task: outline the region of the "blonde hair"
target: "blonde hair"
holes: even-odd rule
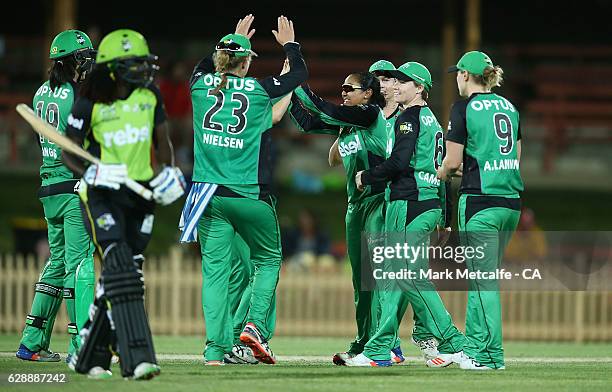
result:
[[[504,70],[499,66],[487,66],[484,71],[482,75],[473,75],[475,82],[479,84],[485,86],[486,90],[490,90],[494,87],[498,87],[502,85],[503,81],[503,76]]]
[[[221,73],[222,79],[219,85],[213,90],[213,94],[218,94],[220,90],[224,88],[227,84],[227,79],[226,72],[227,72],[238,67],[245,61],[249,58],[247,57],[241,57],[231,56],[227,51],[221,50],[217,50],[213,55],[213,60],[215,67],[215,71]]]

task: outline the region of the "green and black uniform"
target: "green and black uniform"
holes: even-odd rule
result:
[[[146,200],[123,185],[117,190],[94,186],[88,186],[84,183],[79,192],[84,208],[85,222],[103,261],[99,288],[96,292],[96,309],[85,328],[86,336],[75,366],[76,372],[87,373],[94,365],[106,369],[110,368],[111,348],[114,344],[121,356],[121,371],[123,377],[132,377],[137,366],[142,363],[156,364],[156,359],[149,324],[144,305],[144,278],[142,272],[143,253],[152,236],[155,202]],[[155,87],[133,87],[126,97],[107,103],[93,102],[82,96],[76,103],[68,120],[67,136],[81,144],[104,164],[126,164],[128,177],[147,187],[154,173],[151,163],[152,148],[156,139],[157,126],[165,122],[166,116],[161,95]]]
[[[50,256],[35,286],[35,294],[31,312],[27,319],[21,343],[32,351],[48,350],[55,318],[63,297],[69,318],[68,331],[71,335],[69,354],[73,354],[80,346],[78,331],[87,322],[89,305],[93,302],[95,281],[93,259],[94,248],[83,222],[79,200],[76,190],[78,181],[70,170],[62,163],[61,148],[41,136],[39,142],[42,152],[42,164],[40,168],[41,186],[38,195],[43,206],[48,228],[48,236]],[[33,99],[33,107],[37,115],[56,128],[59,134],[65,134],[68,118],[75,99],[77,87],[76,83],[65,83],[52,90],[48,80],[37,91]]]
[[[148,187],[154,173],[151,163],[151,154],[156,138],[154,134],[155,127],[167,120],[161,95],[155,86],[135,88],[125,99],[119,99],[109,104],[101,103],[94,103],[83,97],[76,102],[70,118],[67,133],[71,138],[82,141],[85,148],[104,163],[109,164],[123,163],[127,165],[128,177],[139,182]],[[83,187],[80,193],[85,206],[86,223],[93,236],[93,240],[103,253],[107,245],[119,241],[125,241],[135,256],[142,253],[150,240],[154,221],[154,201],[147,201],[122,185],[118,191],[96,187]]]
[[[272,180],[271,142],[272,112],[273,100],[291,92],[307,78],[307,70],[298,44],[291,42],[283,45],[292,70],[286,74],[258,80],[254,78],[226,74],[228,84],[215,95],[213,90],[221,82],[221,75],[215,73],[211,56],[203,59],[196,67],[190,81],[193,111],[194,141],[194,159],[193,182],[218,184],[215,195],[211,199],[198,224],[198,236],[201,244],[203,276],[203,305],[206,324],[207,346],[205,352],[206,359],[210,361],[222,360],[225,353],[231,352],[233,332],[229,302],[227,297],[230,268],[229,263],[232,247],[228,245],[228,239],[239,233],[248,246],[255,270],[247,322],[252,322],[267,341],[273,332],[267,322],[273,306],[282,257],[279,226],[275,208],[276,201],[269,191]]]
[[[518,223],[520,215],[520,194],[523,190],[523,183],[520,175],[517,142],[522,138],[518,111],[505,97],[492,93],[474,93],[466,100],[455,103],[452,109],[447,140],[464,145],[463,164],[463,176],[459,193],[458,214],[460,237],[464,246],[485,246],[485,256],[482,260],[466,259],[466,265],[470,271],[491,272],[500,266],[505,248]],[[493,368],[499,368],[505,366],[502,343],[502,316],[498,282],[490,280],[485,281],[473,280],[469,285],[466,319],[466,343],[463,349],[466,354],[481,364]]]
[[[446,205],[446,185],[436,178],[436,168],[441,164],[444,152],[442,128],[428,106],[413,106],[404,110],[395,122],[395,142],[391,153],[383,163],[362,173],[362,181],[364,185],[391,180],[389,202],[386,210],[385,227],[387,246],[394,246],[398,243],[416,247],[421,245],[429,246],[429,235],[439,226],[445,227],[448,218],[442,208]],[[425,279],[411,279],[398,289],[393,282],[382,282],[381,298],[382,312],[378,330],[365,346],[364,355],[374,360],[389,360],[389,352],[397,336],[400,322],[408,304],[412,305],[416,324],[420,324],[413,335],[416,340],[426,340],[433,337],[439,342],[438,350],[446,354],[460,351],[464,341],[463,335],[457,330],[432,283]],[[387,267],[396,270],[402,268],[415,271],[428,270],[428,256],[413,260],[386,260]]]
[[[395,121],[395,113],[386,119],[382,111],[378,106],[370,104],[355,106],[340,106],[323,100],[314,94],[306,85],[296,90],[292,99],[291,116],[298,127],[305,132],[314,133],[330,134],[338,137],[338,148],[347,176],[347,185],[348,205],[346,215],[346,236],[349,260],[351,264],[356,312],[357,334],[356,338],[351,344],[348,351],[353,354],[361,353],[366,343],[377,329],[380,306],[377,291],[362,289],[364,275],[363,266],[368,264],[362,263],[368,253],[366,241],[362,241],[363,234],[372,235],[381,232],[385,224],[384,211],[386,182],[382,181],[366,187],[363,192],[358,190],[354,180],[357,172],[371,168],[382,162],[393,144],[393,125]],[[399,339],[392,348],[399,346]]]

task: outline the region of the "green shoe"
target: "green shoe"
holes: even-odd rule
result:
[[[88,378],[90,379],[99,380],[103,380],[112,378],[112,372],[109,370],[103,369],[103,368],[99,366],[94,366],[96,367],[91,368],[88,373]]]
[[[134,373],[132,377],[133,380],[148,380],[160,374],[161,370],[159,366],[156,364],[145,362],[143,362],[135,367]]]

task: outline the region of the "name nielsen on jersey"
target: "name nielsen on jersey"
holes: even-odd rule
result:
[[[228,137],[230,136],[223,136],[223,137],[216,135],[206,134],[206,132],[203,136],[203,142],[207,144],[222,147],[236,149],[243,149],[244,143],[243,139]]]

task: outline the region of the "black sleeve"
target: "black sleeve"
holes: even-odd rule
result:
[[[519,122],[517,134],[517,141],[522,139],[521,127],[520,122]]]
[[[339,127],[330,125],[323,122],[320,118],[313,115],[306,109],[302,105],[298,98],[293,95],[292,98],[292,103],[290,113],[291,115],[302,129],[306,132],[313,130],[319,130],[328,129],[331,131],[335,131],[336,135],[339,131]]]
[[[303,85],[302,88],[316,107],[323,113],[338,121],[346,123],[347,126],[352,125],[367,128],[373,124],[377,120],[380,110],[378,106],[369,104],[356,106],[348,106],[338,105],[324,100],[316,95],[307,85]]]
[[[275,98],[283,96],[291,92],[301,84],[306,81],[308,77],[308,73],[306,65],[298,43],[294,42],[288,42],[283,47],[284,50],[289,61],[290,71],[283,75],[267,77],[259,81],[260,84],[271,98]]]
[[[67,120],[66,135],[71,139],[79,141],[82,146],[90,127],[93,104],[88,98],[80,97],[74,104]]]
[[[215,69],[213,59],[212,60],[212,54],[205,57],[195,66],[190,78],[189,83],[190,87],[192,87],[196,80],[202,75],[210,73],[213,73]]]
[[[154,125],[156,126],[166,121],[167,117],[164,104],[163,98],[160,91],[158,87],[152,84],[148,87],[155,95],[157,101],[154,114]]]
[[[450,120],[448,128],[448,132],[446,136],[446,140],[447,140],[464,145],[466,144],[467,136],[466,114],[466,110],[468,102],[467,100],[463,101],[456,102],[453,106],[451,110]]]
[[[387,160],[375,167],[365,171],[362,175],[362,182],[366,185],[371,185],[376,183],[389,181],[398,173],[408,170],[415,149],[420,130],[420,121],[417,114],[417,117],[412,116],[408,117],[400,116],[397,120],[395,126],[396,140],[390,156]]]
[[[450,227],[452,221],[453,215],[452,190],[451,181],[449,180],[450,181],[445,181],[444,185],[446,189],[445,192],[445,201],[446,205],[445,210],[445,227]]]

